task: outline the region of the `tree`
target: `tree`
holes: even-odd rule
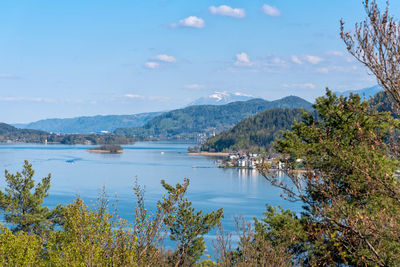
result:
[[[64,221],[62,229],[52,232],[46,245],[47,265],[54,266],[62,266],[66,264],[73,266],[136,266],[137,258],[135,253],[136,251],[137,240],[132,230],[128,228],[127,222],[118,218],[109,212],[108,203],[105,194],[101,194],[94,209],[90,209],[79,197],[71,204],[66,207],[63,215]]]
[[[158,201],[156,212],[153,214],[146,208],[144,198],[144,188],[136,183],[134,187],[135,194],[137,198],[137,202],[135,210],[135,221],[133,226],[133,230],[137,238],[136,253],[138,260],[138,265],[143,266],[162,265],[164,260],[163,255],[163,241],[167,230],[167,226],[165,223],[165,219],[175,213],[175,205],[185,194],[189,185],[189,180],[185,179],[183,184],[178,184],[174,187],[166,184],[164,180],[161,181],[162,185],[167,191],[167,195],[163,196],[162,200]]]
[[[355,25],[355,32],[352,34],[344,30],[344,21],[341,19],[341,37],[350,53],[359,61],[367,67],[377,79],[378,83],[385,91],[393,102],[400,108],[400,25],[389,13],[389,7],[388,2],[385,10],[381,12],[375,0],[364,0],[364,6],[367,16],[364,21]],[[398,109],[397,114],[400,114]]]
[[[203,236],[218,225],[220,224],[220,221],[223,216],[223,210],[220,209],[215,212],[207,213],[203,215],[201,210],[196,212],[192,205],[192,203],[186,199],[181,198],[177,205],[176,212],[169,215],[166,219],[166,224],[169,225],[170,235],[170,239],[177,242],[177,248],[172,257],[171,258],[175,266],[191,266],[198,261],[203,254],[206,248]],[[169,185],[163,183],[163,186],[168,189]]]
[[[5,174],[6,184],[5,192],[0,191],[0,209],[3,210],[5,221],[14,225],[14,231],[22,231],[26,233],[41,233],[52,228],[53,226],[52,218],[56,217],[54,212],[53,212],[47,207],[42,206],[44,198],[48,196],[48,191],[50,187],[51,174],[45,177],[35,186],[33,178],[34,174],[34,171],[28,161],[25,161],[22,172],[18,172],[14,174],[9,173],[6,169]]]
[[[359,95],[352,95],[348,98],[338,97],[327,90],[326,96],[318,98],[314,107],[318,114],[318,119],[308,114],[304,114],[303,121],[294,125],[291,131],[284,132],[282,139],[277,140],[277,150],[284,155],[283,159],[287,168],[286,172],[290,179],[282,180],[268,172],[268,166],[263,165],[259,168],[268,181],[282,189],[286,198],[291,201],[301,201],[303,205],[303,213],[299,219],[289,213],[280,213],[268,212],[265,220],[266,238],[282,245],[287,243],[287,251],[291,252],[295,259],[303,259],[307,264],[324,265],[344,264],[349,265],[359,265],[398,266],[400,261],[400,184],[395,172],[400,166],[397,157],[393,157],[395,148],[392,144],[394,133],[400,129],[400,122],[392,118],[389,113],[380,113],[369,108],[368,101],[361,102]],[[276,215],[286,219],[282,222],[297,226],[302,224],[302,231],[298,231],[291,236],[292,240],[288,243],[287,232],[291,231],[277,225]],[[297,159],[302,159],[305,167],[305,173],[296,172]]]

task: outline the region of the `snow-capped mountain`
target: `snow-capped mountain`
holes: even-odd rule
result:
[[[222,105],[233,102],[238,101],[245,101],[256,98],[252,96],[244,93],[239,92],[231,93],[225,91],[223,92],[216,92],[210,95],[203,97],[200,98],[188,104],[188,106],[197,105]]]

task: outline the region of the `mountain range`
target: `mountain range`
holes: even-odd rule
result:
[[[366,99],[367,100],[368,100],[374,97],[375,95],[383,90],[379,85],[375,85],[375,86],[370,87],[357,90],[349,90],[342,92],[334,92],[338,95],[341,95],[345,97],[351,96],[350,95],[350,93],[357,94]]]
[[[61,119],[49,119],[41,120],[27,124],[14,124],[13,126],[20,128],[42,130],[47,132],[60,133],[70,133],[85,134],[90,133],[111,132],[120,127],[139,127],[151,119],[163,113],[164,112],[154,112],[150,113],[143,113],[131,115],[125,115],[89,116]]]
[[[249,117],[267,109],[280,108],[297,108],[312,109],[312,104],[302,98],[294,96],[289,96],[278,100],[270,101],[262,99],[253,99],[246,101],[240,101],[234,102],[224,105],[197,105],[171,111],[162,114],[153,118],[147,122],[142,127],[128,128],[120,128],[115,130],[115,135],[137,136],[141,137],[150,136],[161,138],[192,138],[201,135],[209,136],[213,133],[218,133],[228,129],[245,118]]]

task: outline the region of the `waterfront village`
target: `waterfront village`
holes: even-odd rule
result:
[[[270,165],[270,169],[282,170],[285,167],[283,162],[281,160],[281,154],[272,153],[267,155],[263,154],[244,152],[238,151],[240,152],[231,152],[225,160],[218,160],[217,163],[221,168],[239,168],[256,169],[257,165],[262,163]]]

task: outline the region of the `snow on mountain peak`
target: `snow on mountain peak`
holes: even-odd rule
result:
[[[200,98],[190,103],[189,106],[192,105],[221,105],[237,101],[246,101],[254,98],[254,97],[248,94],[242,93],[240,92],[230,93],[226,91],[221,91],[223,92],[216,92],[210,95],[203,97]]]

